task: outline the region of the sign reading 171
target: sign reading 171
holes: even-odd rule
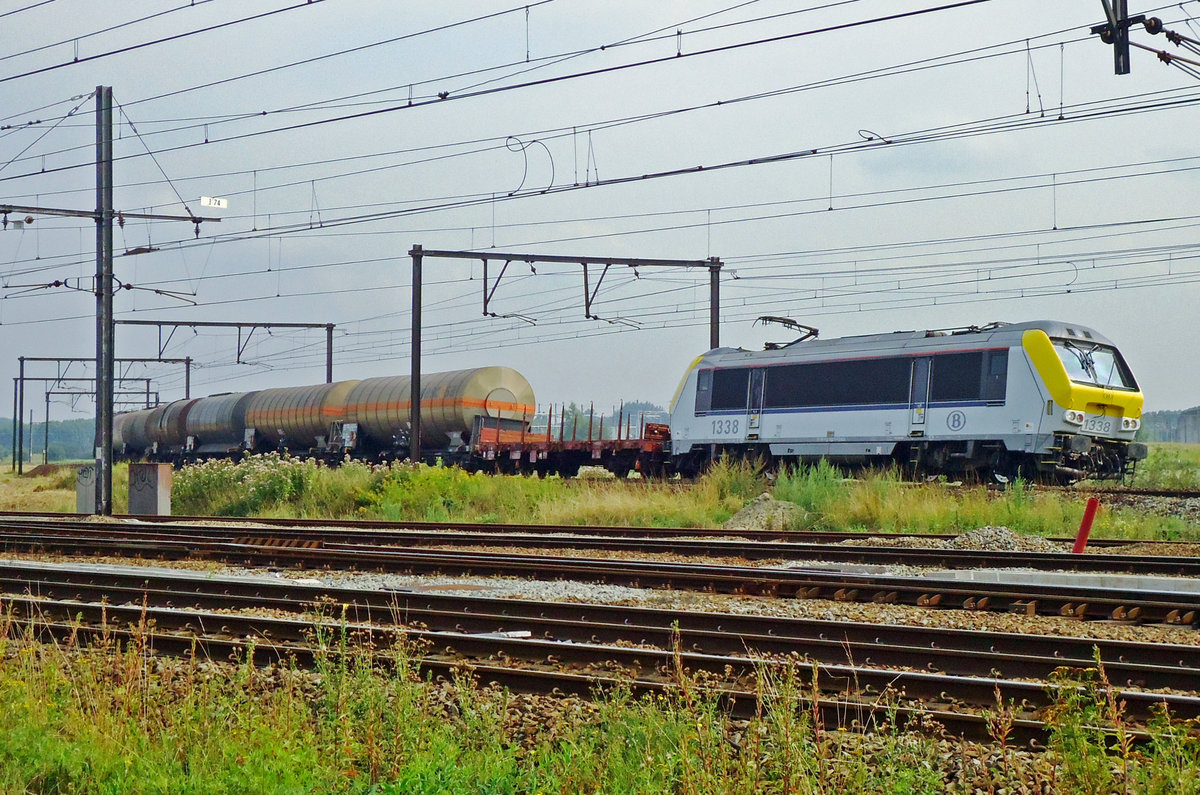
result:
[[[200,198],[200,205],[204,207],[220,209],[226,209],[228,206],[228,200],[223,198],[202,196]]]

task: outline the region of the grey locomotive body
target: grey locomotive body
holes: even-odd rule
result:
[[[809,461],[822,458],[853,464],[886,465],[894,462],[930,472],[974,472],[998,476],[1119,477],[1131,462],[1145,456],[1145,446],[1134,443],[1143,395],[1116,348],[1094,330],[1075,325],[1044,321],[949,331],[914,331],[799,342],[763,351],[717,348],[700,357],[688,371],[671,409],[671,454],[677,472],[697,472],[722,454],[773,460]]]

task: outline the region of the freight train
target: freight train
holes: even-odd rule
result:
[[[421,396],[424,461],[437,459],[471,469],[573,475],[585,464],[598,464],[621,476],[636,468],[646,475],[696,475],[721,456],[754,459],[767,466],[827,459],[846,466],[901,466],[923,474],[965,474],[981,478],[1072,481],[1084,478],[1120,478],[1146,456],[1146,445],[1135,441],[1144,397],[1123,357],[1112,343],[1089,327],[1050,321],[933,331],[910,331],[819,340],[807,337],[760,351],[717,347],[690,364],[671,403],[669,425],[646,423],[621,415],[608,421],[589,415],[584,439],[576,416],[568,430],[564,413],[551,411],[544,428],[535,432],[531,423],[537,408],[526,378],[506,367],[489,367],[423,375]],[[274,450],[338,460],[348,457],[381,461],[407,457],[411,383],[405,375],[309,386],[217,395],[118,415],[113,427],[117,455],[177,462]]]

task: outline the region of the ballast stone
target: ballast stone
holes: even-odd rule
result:
[[[805,509],[794,503],[774,499],[769,493],[765,493],[747,502],[744,507],[722,525],[723,529],[734,530],[784,530],[800,526],[808,514]]]

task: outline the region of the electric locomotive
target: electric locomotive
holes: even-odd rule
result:
[[[688,369],[671,405],[670,452],[674,470],[686,475],[695,474],[720,455],[751,457],[768,462],[829,460],[841,464],[867,466],[903,465],[925,473],[970,473],[1003,481],[1014,477],[1065,482],[1086,478],[1120,478],[1147,455],[1146,445],[1135,442],[1144,398],[1117,346],[1091,328],[1052,320],[947,330],[909,331],[821,340],[808,337],[761,351],[717,347],[697,358]]]

